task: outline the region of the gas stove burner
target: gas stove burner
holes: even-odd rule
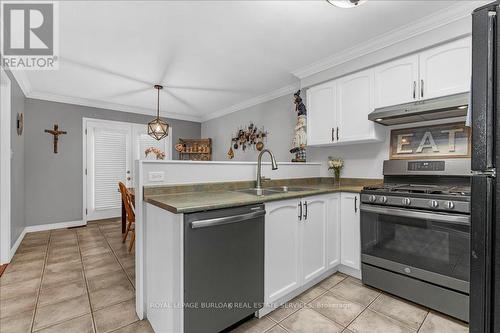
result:
[[[406,193],[431,194],[442,194],[449,195],[466,196],[470,196],[470,188],[463,186],[446,186],[427,184],[382,184],[377,186],[367,186],[364,188],[365,190],[385,192]]]

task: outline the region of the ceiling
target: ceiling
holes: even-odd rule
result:
[[[160,94],[162,115],[183,119],[201,121],[212,117],[219,112],[274,91],[283,92],[291,90],[298,80],[292,73],[313,63],[368,41],[456,4],[461,1],[389,1],[371,0],[355,9],[341,9],[331,6],[325,1],[68,1],[60,3],[60,63],[58,71],[27,71],[23,73],[23,85],[29,97],[111,108],[119,110],[153,114],[156,107],[156,94],[153,85],[159,83],[166,87]]]

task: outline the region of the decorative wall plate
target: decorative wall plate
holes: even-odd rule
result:
[[[24,114],[22,113],[18,113],[17,116],[17,133],[20,137],[22,135],[24,127]]]

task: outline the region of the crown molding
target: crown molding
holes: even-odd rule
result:
[[[53,94],[44,92],[37,92],[33,91],[26,95],[27,98],[55,102],[77,105],[119,111],[153,116],[156,114],[156,110],[146,108],[136,107],[116,103],[112,103],[99,100]],[[190,121],[197,122],[201,122],[202,120],[199,116],[187,115],[182,114],[161,112],[161,117],[166,118]]]
[[[288,85],[265,94],[260,95],[229,107],[227,108],[210,113],[202,117],[202,121],[207,121],[213,119],[221,117],[228,114],[243,110],[250,107],[272,100],[294,92],[299,89],[299,84],[295,85]]]
[[[10,72],[14,77],[22,91],[26,97],[32,92],[32,87],[26,74],[25,71],[19,70],[10,70]]]
[[[335,54],[294,71],[291,73],[300,79],[303,79],[307,77],[337,66],[352,60],[383,49],[425,33],[431,31],[459,20],[471,15],[472,11],[478,7],[490,1],[466,1],[439,11],[401,27],[388,32],[375,38],[343,51]]]

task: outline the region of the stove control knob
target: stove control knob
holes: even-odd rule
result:
[[[454,209],[455,205],[452,201],[446,201],[444,204],[445,208],[448,209]]]
[[[379,201],[383,204],[387,203],[387,197],[385,196],[381,196],[379,199]]]
[[[409,206],[411,204],[411,200],[408,198],[403,198],[402,200],[402,204],[406,206]]]
[[[371,195],[369,198],[369,202],[374,203],[376,201],[377,197],[375,195]]]
[[[428,204],[430,208],[438,208],[439,204],[438,201],[434,200],[430,200]]]

